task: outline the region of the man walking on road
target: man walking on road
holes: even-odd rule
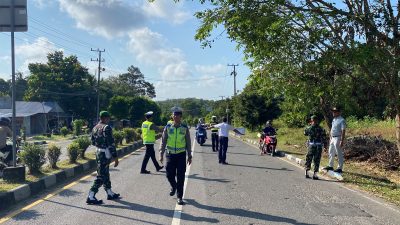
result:
[[[90,190],[89,194],[87,198],[87,204],[101,204],[104,202],[101,200],[97,200],[95,195],[98,191],[98,188],[103,185],[107,194],[107,200],[119,199],[120,194],[114,193],[111,189],[111,184],[109,170],[109,166],[113,157],[114,159],[114,167],[117,167],[119,163],[115,146],[114,139],[112,133],[112,128],[108,124],[110,120],[110,114],[106,111],[101,111],[100,114],[100,120],[98,124],[93,128],[91,137],[92,145],[97,147],[96,155],[97,169],[97,176]]]
[[[329,164],[327,167],[323,168],[328,171],[333,170],[335,155],[337,155],[338,159],[338,168],[333,172],[342,173],[344,161],[343,154],[343,146],[345,138],[345,134],[346,124],[345,120],[341,115],[341,110],[339,107],[335,107],[331,109],[331,110],[333,114],[332,128],[331,129],[330,135],[329,156]]]
[[[226,161],[226,156],[228,145],[228,141],[229,131],[232,130],[236,133],[242,135],[237,129],[228,124],[227,123],[227,119],[225,116],[223,119],[223,123],[217,124],[213,126],[210,127],[213,128],[219,128],[219,134],[218,132],[219,138],[219,153],[218,155],[220,164],[228,164]]]
[[[305,135],[309,137],[308,144],[308,152],[306,157],[305,170],[305,178],[309,178],[308,172],[311,168],[311,162],[314,161],[314,173],[312,178],[315,180],[319,179],[317,175],[319,168],[322,152],[322,150],[323,146],[326,150],[327,146],[326,133],[324,129],[320,126],[319,125],[319,121],[317,117],[318,116],[313,115],[312,117],[311,115],[311,126],[309,126],[305,129],[304,134]]]
[[[171,110],[173,114],[173,123],[167,125],[164,129],[162,136],[162,140],[160,148],[160,161],[163,163],[164,153],[167,148],[166,159],[167,159],[166,166],[166,175],[169,182],[171,186],[170,196],[177,194],[177,202],[180,206],[184,204],[183,199],[184,183],[185,179],[186,165],[186,155],[188,156],[187,163],[189,166],[192,161],[192,156],[190,135],[189,130],[187,126],[181,123],[182,117],[182,109],[178,107],[173,107]]]
[[[151,158],[153,163],[156,168],[157,171],[161,170],[164,167],[159,165],[156,159],[155,154],[154,145],[156,137],[156,131],[158,131],[159,130],[157,126],[152,122],[153,117],[153,113],[154,112],[150,111],[145,114],[146,119],[147,120],[142,123],[142,135],[143,143],[146,147],[146,152],[143,160],[141,169],[140,173],[143,174],[148,174],[151,172],[145,169],[150,158]]]
[[[218,152],[219,144],[219,138],[218,133],[219,129],[215,127],[214,127],[212,128],[211,129],[212,146],[213,153],[214,152]],[[216,116],[212,116],[212,123],[211,121],[210,126],[218,125],[217,124],[217,118]]]

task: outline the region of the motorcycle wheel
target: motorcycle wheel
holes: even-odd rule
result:
[[[264,144],[263,147],[263,153],[266,154],[267,154],[268,150],[268,148],[267,144]]]

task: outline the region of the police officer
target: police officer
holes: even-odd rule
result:
[[[98,188],[103,185],[107,194],[107,200],[119,199],[120,194],[114,193],[111,189],[111,184],[109,170],[109,166],[111,162],[112,158],[114,158],[114,167],[117,167],[119,163],[112,133],[112,128],[108,124],[110,120],[110,114],[106,111],[100,111],[100,120],[98,124],[93,128],[91,137],[92,145],[97,147],[96,155],[97,169],[97,176],[90,190],[89,194],[87,198],[87,204],[103,204],[102,200],[97,200],[95,195],[98,191]]]
[[[212,148],[213,152],[218,152],[219,144],[219,138],[218,133],[219,129],[215,127],[212,127],[211,130],[212,144]],[[214,125],[218,124],[216,116],[212,116],[212,123],[211,121],[210,126],[214,126]]]
[[[167,125],[164,129],[162,136],[162,140],[160,148],[160,161],[163,162],[165,149],[167,150],[166,155],[166,175],[169,182],[171,186],[170,196],[177,194],[177,203],[182,206],[184,203],[182,199],[183,195],[185,177],[186,165],[186,155],[188,156],[187,163],[190,165],[192,161],[191,143],[189,130],[187,126],[181,123],[182,117],[182,109],[178,107],[173,107],[171,110],[173,114],[173,123]]]
[[[305,176],[306,178],[310,178],[308,174],[308,172],[311,168],[311,163],[313,159],[314,162],[314,173],[312,178],[315,180],[319,179],[317,175],[319,168],[321,158],[322,150],[323,146],[326,150],[327,146],[327,139],[325,130],[319,125],[319,121],[317,117],[318,116],[313,115],[312,117],[311,115],[311,125],[306,128],[304,132],[305,135],[309,137],[308,144],[308,152],[306,156],[305,171]]]
[[[155,167],[157,171],[161,170],[163,167],[158,164],[157,160],[156,160],[154,147],[156,132],[157,131],[159,130],[157,126],[152,122],[153,118],[153,113],[154,112],[150,111],[145,114],[146,119],[147,120],[142,123],[142,135],[143,143],[146,147],[146,152],[143,160],[141,169],[140,173],[143,174],[148,174],[151,172],[145,169],[150,158],[151,158]]]

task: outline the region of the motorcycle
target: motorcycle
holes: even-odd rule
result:
[[[8,139],[7,142],[6,147],[5,147],[2,149],[0,149],[0,171],[9,166],[12,166],[13,162],[12,145],[12,143],[10,139]],[[21,145],[21,140],[19,139],[17,139],[16,146],[17,155],[21,152],[22,151],[20,147]],[[18,156],[16,158],[16,162],[19,163],[20,163],[20,159]]]
[[[275,156],[276,154],[276,149],[277,141],[276,134],[265,135],[265,134],[258,133],[258,135],[257,135],[260,139],[259,138],[259,143],[260,155],[266,154],[270,154],[271,156]]]
[[[199,125],[196,129],[196,139],[199,145],[200,144],[201,146],[205,143],[206,139],[206,130],[203,125]]]

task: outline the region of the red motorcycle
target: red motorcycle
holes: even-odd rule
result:
[[[260,155],[266,154],[270,154],[271,156],[275,156],[276,154],[276,149],[277,141],[276,134],[272,135],[271,134],[267,135],[259,133],[258,135],[260,139],[259,138],[259,143]]]

